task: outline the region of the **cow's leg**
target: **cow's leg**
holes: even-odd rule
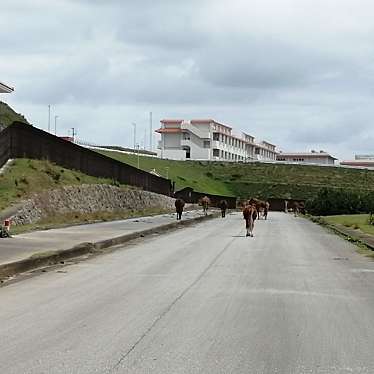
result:
[[[254,220],[252,219],[250,223],[250,231],[251,237],[255,236],[253,234],[254,224]]]
[[[246,235],[247,237],[250,236],[250,226],[249,219],[246,219]]]

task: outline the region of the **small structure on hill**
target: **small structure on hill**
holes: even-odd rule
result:
[[[277,161],[282,161],[290,163],[308,164],[323,165],[334,165],[337,159],[326,152],[322,150],[318,152],[314,150],[310,152],[280,152],[277,156]]]
[[[362,168],[374,169],[374,154],[369,154],[371,155],[355,155],[355,159],[354,160],[344,161],[341,162],[340,165],[345,166],[357,167]]]

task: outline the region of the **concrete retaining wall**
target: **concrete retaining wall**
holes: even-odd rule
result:
[[[46,191],[36,194],[29,199],[21,203],[18,209],[11,217],[13,223],[18,225],[35,223],[45,217],[55,214],[62,214],[72,212],[86,213],[103,212],[130,211],[138,211],[146,209],[174,209],[174,199],[166,196],[146,191],[134,189],[124,189],[110,185],[82,185],[78,186],[69,186],[54,190]]]

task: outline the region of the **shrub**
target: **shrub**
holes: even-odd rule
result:
[[[374,192],[367,192],[350,190],[322,188],[315,197],[306,201],[306,210],[313,215],[331,215],[350,214],[367,213],[374,212]]]

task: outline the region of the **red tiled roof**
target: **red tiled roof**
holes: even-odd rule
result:
[[[155,131],[155,132],[160,133],[181,133],[182,131],[182,129],[178,128],[160,128],[156,130]]]
[[[319,152],[311,153],[294,153],[280,152],[279,155],[280,157],[284,156],[285,157],[329,157],[334,159],[336,160],[338,160],[329,154],[324,152],[324,153]]]
[[[344,161],[340,162],[340,165],[353,166],[359,166],[366,167],[366,166],[370,167],[374,167],[374,159],[373,161],[369,160],[353,160],[351,161]]]
[[[181,123],[184,121],[181,119],[164,119],[159,122],[163,123]]]

